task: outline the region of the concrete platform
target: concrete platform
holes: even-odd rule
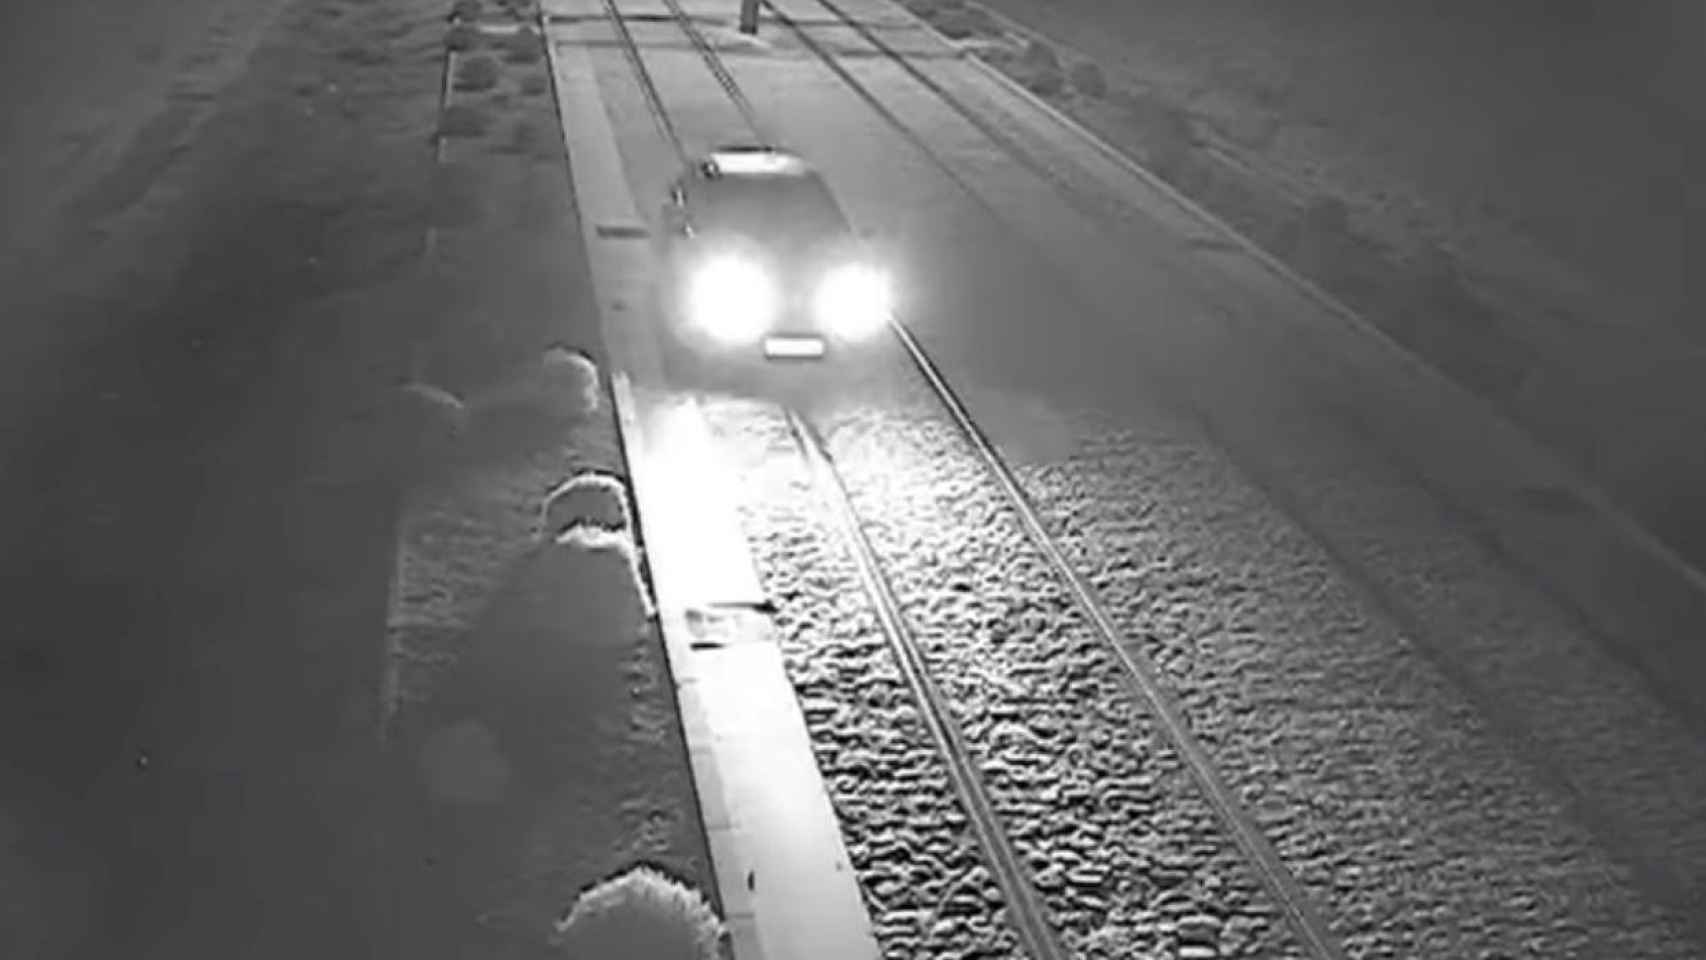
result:
[[[561,122],[611,366],[612,391],[635,495],[638,524],[651,575],[720,899],[737,960],[874,960],[880,953],[769,620],[756,610],[765,601],[738,518],[730,473],[721,461],[697,402],[666,384],[659,361],[652,305],[653,248],[617,143],[613,122],[650,129],[650,117],[624,112],[617,121],[608,109],[586,38],[597,38],[572,22],[548,23],[548,42]],[[566,5],[586,13],[585,3]]]

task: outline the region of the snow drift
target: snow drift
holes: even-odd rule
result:
[[[624,960],[641,957],[647,960],[717,960],[725,929],[701,894],[649,867],[639,867],[595,886],[583,893],[557,928],[565,955],[581,960]]]
[[[576,526],[585,526],[618,531],[629,531],[630,515],[624,487],[620,479],[611,474],[593,471],[576,475],[554,489],[546,498],[541,513],[539,533],[542,540],[556,540]]]

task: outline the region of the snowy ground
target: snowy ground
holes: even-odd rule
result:
[[[393,383],[414,372],[461,390],[480,387],[537,351],[578,288],[572,258],[539,247],[539,223],[569,212],[548,98],[536,57],[499,51],[500,83],[485,91],[491,133],[446,171],[433,165],[449,6],[436,0],[258,0],[238,3],[8,5],[3,43],[6,223],[0,229],[3,503],[9,631],[0,662],[0,725],[6,732],[0,782],[0,953],[8,956],[375,955],[405,931],[436,937],[474,918],[469,902],[423,907],[441,889],[389,861],[431,862],[445,833],[410,834],[418,807],[374,751],[374,699],[388,669],[385,629],[399,491],[397,466],[418,450],[396,428]],[[557,808],[558,838],[590,835],[692,873],[691,810],[619,809],[620,795]],[[494,843],[482,862],[508,877],[552,877],[533,914],[564,910],[575,887],[618,865],[569,845],[528,860]],[[653,708],[633,730],[670,766],[667,685],[653,663],[636,665]],[[610,458],[609,424],[556,442],[554,472]],[[541,434],[483,421],[469,447],[491,465]],[[498,512],[536,508],[537,464],[522,455],[518,473],[499,477]],[[628,753],[595,784],[667,781]],[[529,226],[457,243],[445,228],[517,219]],[[437,270],[421,269],[431,227]],[[630,834],[603,817],[632,817]]]
[[[1706,408],[1697,384],[1706,365],[1706,336],[1695,318],[1703,289],[1688,257],[1702,222],[1703,117],[1696,97],[1706,28],[1699,5],[1673,0],[1617,5],[1347,3],[1329,0],[1279,5],[1229,0],[1200,3],[993,0],[983,6],[1042,33],[1066,74],[1038,82],[1036,64],[995,46],[992,58],[1376,322],[1395,337],[1501,407],[1615,494],[1678,550],[1706,557],[1706,515],[1693,495],[1706,471],[1697,440]],[[999,26],[956,0],[916,0],[908,4],[976,44]],[[1094,96],[1072,82],[1072,68],[1086,58],[1100,66],[1107,92]]]
[[[377,682],[392,489],[330,440],[355,430],[400,358],[398,278],[419,256],[440,30],[431,14],[403,3],[232,4],[218,10],[223,30],[183,9],[184,20],[111,13],[33,32],[17,19],[5,42],[44,51],[5,58],[9,68],[36,65],[22,103],[55,118],[79,103],[110,106],[140,130],[100,149],[57,193],[32,178],[33,150],[8,151],[7,195],[37,199],[36,220],[8,220],[7,253],[31,247],[37,255],[5,277],[5,535],[10,632],[3,683],[8,775],[37,802],[7,810],[29,840],[8,853],[54,894],[20,932],[28,956],[62,956],[75,941],[97,954],[218,953],[255,938],[289,948],[366,936],[329,876],[364,878],[359,753],[351,749],[363,690]],[[37,121],[7,130],[9,144],[46,148],[54,127]],[[126,66],[131,46],[148,42],[150,28],[163,31],[157,65]],[[88,87],[78,86],[78,61],[90,66]]]
[[[637,863],[648,863],[703,890],[711,877],[669,673],[654,622],[637,617],[637,570],[620,571],[630,583],[605,582],[594,553],[542,545],[545,499],[568,479],[589,473],[618,478],[625,469],[600,372],[603,362],[540,36],[522,25],[534,14],[527,4],[489,5],[477,14],[465,3],[469,23],[450,28],[449,89],[442,117],[430,270],[432,287],[453,306],[413,352],[413,373],[462,397],[461,439],[407,497],[389,627],[395,674],[390,704],[391,755],[401,776],[396,809],[406,823],[388,838],[398,875],[398,948],[407,956],[510,956],[548,950],[556,921],[586,886]],[[553,351],[555,376],[542,377],[541,353],[554,344],[596,358],[588,369]]]
[[[6,955],[61,956],[80,937],[99,955],[233,955],[260,939],[283,955],[315,955],[371,937],[379,898],[420,941],[455,952],[462,918],[490,910],[499,951],[535,946],[545,920],[578,885],[637,856],[692,874],[700,866],[657,657],[627,663],[643,704],[609,754],[579,753],[573,775],[601,791],[544,795],[554,816],[514,818],[514,835],[408,817],[390,851],[480,866],[467,886],[369,890],[371,825],[418,806],[364,807],[374,757],[352,748],[355,706],[378,684],[396,489],[373,472],[379,397],[394,377],[413,371],[470,394],[540,347],[551,323],[539,303],[569,302],[578,269],[539,244],[544,181],[562,181],[543,89],[525,82],[527,60],[495,49],[493,82],[470,81],[446,164],[431,165],[446,11],[438,0],[295,0],[114,6],[85,1],[9,9],[4,39],[5,222],[1,258],[5,577],[11,622],[0,699],[8,767],[0,777]],[[1284,23],[1259,6],[1002,2],[996,5],[1046,26],[1215,130],[1225,143],[1305,194],[1348,197],[1354,223],[1395,248],[1442,242],[1483,271],[1519,275],[1521,291],[1601,304],[1693,338],[1675,307],[1699,299],[1682,264],[1689,187],[1650,165],[1669,155],[1666,131],[1693,122],[1688,102],[1643,107],[1659,121],[1635,130],[1606,88],[1617,75],[1686,90],[1672,61],[1648,57],[1653,73],[1582,70],[1579,38],[1533,47],[1501,28],[1328,16],[1328,7],[1286,7]],[[436,477],[414,502],[406,598],[426,598],[397,642],[409,669],[400,693],[422,702],[466,645],[547,487],[584,466],[614,466],[606,424],[545,447]],[[1649,838],[1699,833],[1668,810],[1617,797],[1617,771],[1666,769],[1663,754],[1619,749],[1618,730],[1566,712],[1554,738],[1583,802]],[[1097,546],[1130,534],[1107,518],[1139,499],[1126,446],[1076,468],[1027,477],[1114,588],[1124,573]],[[891,943],[928,944],[954,895],[982,895],[976,876],[951,889],[952,855],[919,872],[895,869],[907,837],[857,853]],[[813,623],[844,623],[831,568],[801,575],[794,566],[830,562],[809,523],[775,516],[769,582],[783,595],[796,652],[814,640]],[[1154,562],[1177,610],[1161,643],[1238,652],[1246,632],[1196,642],[1218,581],[1188,567],[1189,543]],[[1622,911],[1625,885],[1609,867],[1550,900],[1544,890],[1511,902],[1538,929],[1563,930],[1580,907]],[[1368,794],[1320,796],[1325,837],[1354,837],[1360,802],[1400,797],[1392,766],[1369,754]],[[845,661],[795,661],[812,693],[826,696],[833,673],[868,670],[854,642]],[[1559,708],[1519,682],[1516,669],[1492,677],[1526,720]],[[1563,90],[1591,107],[1535,111],[1562,72],[1594,91]],[[1065,99],[1113,136],[1119,97]],[[436,227],[439,285],[416,286],[424,227]],[[1473,899],[1479,881],[1438,872],[1438,887],[1405,896]],[[1154,479],[1194,491],[1214,479],[1160,463]],[[1196,696],[1235,696],[1209,659]],[[1504,771],[1507,756],[1451,750],[1447,759]],[[1488,153],[1459,150],[1437,131],[1473,129]],[[1410,661],[1394,696],[1439,679]],[[1445,74],[1425,69],[1477,46],[1492,51]],[[1280,623],[1260,636],[1327,635],[1309,624]],[[1420,749],[1400,767],[1433,773],[1443,761]],[[619,714],[573,717],[581,737]],[[1440,823],[1497,826],[1485,809]],[[855,755],[824,758],[828,770],[858,773]],[[1263,731],[1228,725],[1227,750]],[[1593,298],[1549,283],[1589,278]],[[1360,81],[1403,73],[1415,86]],[[1517,887],[1553,878],[1538,865]],[[1437,572],[1388,571],[1426,584]],[[1333,35],[1328,58],[1303,56]],[[1375,871],[1360,890],[1401,876]]]

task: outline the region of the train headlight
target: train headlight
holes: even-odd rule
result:
[[[763,266],[749,259],[732,255],[722,255],[710,259],[701,264],[691,277],[688,300],[693,323],[725,344],[754,341],[773,325],[779,305],[778,293],[773,279]]]
[[[816,291],[813,307],[818,324],[834,336],[846,340],[862,340],[880,332],[889,319],[891,307],[888,279],[880,270],[865,264],[846,264],[833,269],[824,277]]]

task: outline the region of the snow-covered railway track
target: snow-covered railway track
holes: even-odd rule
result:
[[[1297,496],[1286,462],[1265,449],[1267,438],[1226,420],[1214,405],[1202,403],[1189,376],[1162,363],[1141,365],[1160,402],[1194,423],[1291,523],[1320,548],[1368,606],[1395,624],[1498,738],[1515,747],[1529,771],[1608,852],[1652,901],[1685,916],[1699,917],[1699,884],[1679,871],[1654,840],[1664,834],[1621,809],[1608,809],[1592,772],[1577,768],[1577,755],[1558,746],[1526,711],[1533,703],[1508,703],[1502,686],[1476,675],[1476,666],[1410,598],[1371,570],[1337,530]],[[894,132],[1006,231],[1019,246],[1032,246],[1035,262],[1062,304],[1085,316],[1122,321],[1077,284],[1025,230],[984,195],[978,180],[944,157],[936,137],[903,116],[864,80],[871,72],[853,65],[856,57],[875,57],[963,123],[1006,160],[1036,179],[1058,202],[1117,242],[1154,253],[1177,275],[1211,287],[1220,282],[1197,261],[1143,241],[1143,218],[1078,171],[1051,163],[1051,155],[1009,131],[968,100],[923,57],[865,18],[869,8],[854,0],[759,0],[768,13]],[[1235,306],[1241,293],[1219,303],[1242,337],[1309,375],[1295,379],[1289,399],[1322,434],[1337,431],[1356,439],[1359,450],[1486,550],[1512,580],[1552,602],[1585,637],[1619,661],[1628,655],[1597,619],[1509,547],[1484,518],[1428,472],[1404,443],[1385,434],[1336,379],[1349,363],[1308,338],[1290,336],[1285,326],[1250,320]],[[956,423],[989,465],[1029,533],[1096,625],[1112,641],[1117,635],[1114,623],[1047,533],[1012,472],[1005,468],[906,328],[896,325],[897,335]],[[1229,808],[1235,801],[1225,784],[1212,785],[1213,766],[1206,752],[1181,754],[1305,941],[1331,950],[1334,939],[1316,917],[1316,936],[1304,931],[1311,923],[1287,904],[1303,896],[1278,855],[1266,844],[1253,819],[1240,824]],[[1182,717],[1168,705],[1160,671],[1142,659],[1128,663],[1138,690],[1171,733],[1190,735]],[[823,9],[827,18],[800,15],[804,1]],[[847,53],[850,34],[867,47],[855,56]],[[1126,659],[1138,646],[1113,642]],[[1697,918],[1690,924],[1696,938],[1706,929]]]
[[[1308,951],[1308,956],[1325,959],[1343,957],[1343,949],[1255,820],[1222,777],[1161,678],[1160,671],[1124,638],[1092,587],[1067,561],[1064,551],[1044,526],[1013,474],[914,336],[897,322],[893,330],[934,395],[976,455],[1026,533],[1030,545],[1047,559],[1048,568],[1069,590],[1075,605],[1094,627],[1096,635],[1119,661],[1131,683],[1131,690],[1159,722],[1172,749],[1176,751]]]
[[[946,764],[949,779],[1007,904],[1008,914],[1028,955],[1035,960],[1064,960],[1068,956],[1048,918],[1048,910],[1000,818],[950,704],[932,674],[928,656],[908,626],[900,604],[881,569],[881,563],[863,531],[862,524],[820,435],[798,412],[788,411],[785,416],[792,436],[809,468],[815,484],[853,560],[861,583],[871,601],[894,660],[918,708],[921,720]]]
[[[995,824],[1004,828],[1049,916],[1049,923],[1075,956],[1097,958],[1187,945],[1180,937],[1153,943],[1142,938],[1141,930],[1168,930],[1181,902],[1192,909],[1192,938],[1201,936],[1201,916],[1219,915],[1255,934],[1219,938],[1222,955],[1299,956],[1341,949],[1356,955],[1402,943],[1403,951],[1417,956],[1423,941],[1407,919],[1382,912],[1447,900],[1446,896],[1412,890],[1410,879],[1472,863],[1496,816],[1466,817],[1483,830],[1457,844],[1430,825],[1452,820],[1452,805],[1430,793],[1418,798],[1402,789],[1403,778],[1386,769],[1378,753],[1390,745],[1377,731],[1354,736],[1313,728],[1297,734],[1266,732],[1273,726],[1297,725],[1298,715],[1279,712],[1253,698],[1221,695],[1250,676],[1245,662],[1229,663],[1212,649],[1151,638],[1152,610],[1132,602],[1131,587],[1084,555],[1083,533],[1058,517],[1048,488],[1026,487],[1058,538],[1052,540],[1016,481],[905,329],[897,328],[898,344],[889,373],[902,374],[914,403],[895,403],[891,394],[862,390],[852,406],[882,407],[873,434],[888,433],[911,452],[904,484],[861,460],[857,430],[846,432],[821,425],[841,486],[859,516],[869,558],[891,586],[891,605],[915,638],[983,785]],[[767,591],[777,596],[785,620],[793,616],[791,670],[811,727],[819,762],[831,789],[876,926],[889,932],[883,948],[889,956],[1017,956],[1019,940],[1012,899],[984,865],[992,856],[966,824],[968,804],[953,786],[948,764],[911,707],[895,705],[909,694],[870,614],[881,600],[850,571],[859,537],[837,536],[832,524],[823,523],[821,497],[806,497],[811,504],[763,505],[771,521],[780,513],[793,532],[760,531],[783,546],[755,545],[761,554],[770,551]],[[845,88],[841,105],[856,113],[861,103],[889,129],[883,136],[933,169],[929,175],[951,183],[993,224],[1006,225],[1003,242],[1034,255],[1033,275],[1065,311],[1090,319],[1119,320],[1091,289],[1077,290],[1074,271],[1055,262],[1027,224],[991,195],[989,173],[953,159],[953,139],[918,118],[950,116],[923,96],[907,100],[908,76],[986,136],[997,152],[1053,190],[1076,196],[1082,188],[1073,169],[1054,170],[1034,158],[1055,155],[1012,139],[1013,132],[978,121],[979,109],[955,102],[956,92],[931,77],[954,76],[946,64],[911,63],[897,50],[883,62],[879,33],[864,37],[873,49],[842,56],[858,21],[845,16],[824,19],[802,13],[802,6],[817,0],[779,0],[791,13],[770,6],[773,21],[788,31],[784,44],[801,63],[813,58]],[[624,18],[625,0],[603,0],[656,124],[681,161],[689,159],[683,138],[701,146],[707,134],[731,133],[743,122],[755,139],[770,141],[760,115],[742,92],[736,74],[751,81],[751,90],[768,110],[787,100],[755,78],[754,58],[724,62],[717,52],[732,43],[715,17],[693,21],[685,10],[694,0],[661,0],[675,15],[636,12]],[[1175,382],[1181,371],[1149,368],[1163,403],[1204,436],[1303,538],[1324,547],[1336,576],[1351,581],[1376,615],[1396,621],[1445,676],[1450,693],[1470,702],[1470,708],[1450,716],[1490,720],[1497,733],[1527,747],[1521,716],[1510,719],[1474,675],[1463,676],[1450,644],[1435,642],[1438,625],[1406,620],[1404,595],[1388,596],[1389,587],[1359,574],[1359,555],[1334,552],[1335,533],[1287,496],[1297,480],[1266,459],[1270,450],[1219,426],[1211,412],[1197,409],[1192,389]],[[1282,742],[1298,767],[1326,764],[1337,769],[1331,784],[1345,783],[1359,801],[1423,814],[1400,837],[1398,830],[1375,829],[1348,816],[1322,815],[1310,794],[1312,774],[1270,771],[1265,751]],[[1298,421],[1307,439],[1339,429],[1362,435],[1361,415],[1312,380],[1297,390]],[[1436,928],[1488,916],[1518,932],[1545,925],[1524,915],[1506,919],[1499,897],[1459,896]],[[1411,770],[1442,778],[1483,771],[1487,764],[1420,751],[1407,758]],[[1323,659],[1313,650],[1264,652],[1254,670],[1285,680],[1297,664],[1316,670]],[[1224,764],[1219,773],[1170,702],[1154,667],[1165,664],[1213,756]],[[1362,452],[1388,460],[1392,473],[1432,497],[1443,496],[1372,437]],[[1295,895],[1300,877],[1332,917],[1345,947],[1308,915],[1308,904],[1300,898],[1288,904],[1287,887]],[[1051,765],[1034,744],[1015,746],[1001,731],[1015,726],[1047,731],[1042,752],[1067,756],[1068,763]],[[1083,220],[1100,222],[1122,250],[1137,244],[1118,222],[1099,221],[1095,203],[1066,202]],[[1619,901],[1603,911],[1570,903],[1547,916],[1637,916]],[[782,474],[799,469],[791,443],[769,449],[766,470]],[[1256,330],[1252,339],[1282,357],[1307,349],[1283,342],[1283,331]],[[1076,768],[1092,772],[1091,788],[1056,773],[1073,766],[1069,755],[1088,749],[1096,761]],[[766,422],[786,438],[786,417],[776,410],[743,413],[742,431]],[[1551,813],[1513,800],[1500,808],[1549,830]],[[1398,702],[1392,712],[1431,732],[1439,716]],[[1154,888],[1152,877],[1208,876],[1207,886]],[[1524,748],[1525,764],[1570,772],[1562,759]],[[945,483],[980,505],[965,509],[928,489]],[[1608,829],[1577,812],[1613,851],[1625,848]],[[1143,506],[1144,496],[1110,496],[1111,512]],[[1115,554],[1129,547],[1120,524],[1102,545]],[[891,502],[917,512],[901,524],[883,513]],[[1211,591],[1189,583],[1185,602],[1197,607]],[[945,588],[928,582],[940,561],[953,584]],[[1590,858],[1571,849],[1572,869],[1585,871],[1593,866]],[[1204,712],[1194,708],[1206,690],[1221,698]],[[1322,713],[1330,721],[1354,717],[1355,710],[1327,710]],[[668,30],[672,20],[690,43],[690,52]],[[1239,887],[1232,898],[1216,894],[1215,883]],[[1287,859],[1273,857],[1258,822]],[[1453,737],[1463,733],[1456,719],[1440,728]],[[1607,948],[1591,955],[1635,955],[1626,950]],[[659,83],[648,74],[647,61],[655,56]],[[1084,883],[1061,883],[1062,867]],[[1120,882],[1122,872],[1138,877],[1135,888]],[[1102,594],[1085,586],[1084,574],[1090,573]],[[1179,677],[1180,651],[1192,667]],[[1241,797],[1256,809],[1257,820],[1237,802]],[[704,76],[692,62],[696,54],[710,74]],[[1077,659],[1061,673],[1054,661]],[[1131,657],[1148,649],[1156,662]],[[628,31],[628,22],[642,36],[638,45]],[[814,558],[837,570],[813,569]],[[1076,864],[1088,862],[1098,870],[1074,870]],[[1114,623],[1122,625],[1129,642],[1122,642]],[[1072,565],[1062,561],[1063,549],[1071,549]],[[1550,836],[1542,855],[1559,846]],[[985,642],[990,632],[1002,635],[999,643]],[[1315,926],[1316,939],[1296,928]],[[1148,837],[1132,824],[1151,824]],[[956,933],[950,921],[962,921],[966,930]],[[787,115],[775,112],[769,116],[780,125]],[[1174,742],[1174,732],[1186,737],[1184,747]],[[1112,623],[1102,609],[1118,611]],[[1032,616],[1046,623],[1033,631]],[[1124,805],[1135,792],[1141,802]],[[1410,855],[1412,838],[1421,852]],[[851,10],[858,0],[841,0]]]
[[[932,396],[946,412],[984,472],[979,479],[1005,516],[981,525],[983,534],[960,533],[971,540],[987,536],[1001,541],[955,572],[954,585],[938,583],[922,589],[915,569],[903,600],[883,569],[893,563],[866,533],[850,487],[862,482],[841,475],[826,442],[803,413],[785,415],[816,488],[876,610],[886,640],[951,771],[958,796],[1000,883],[1010,915],[1033,958],[1080,955],[1063,951],[1060,929],[1072,929],[1081,950],[1096,939],[1093,930],[1108,942],[1142,943],[1140,912],[1112,903],[1102,914],[1084,907],[1119,894],[1131,878],[1117,875],[1134,861],[1118,855],[1142,847],[1141,833],[1176,851],[1192,851],[1178,861],[1209,880],[1188,895],[1195,917],[1234,915],[1259,931],[1238,948],[1292,957],[1340,958],[1342,948],[1248,811],[1232,792],[1149,663],[1122,637],[1092,590],[1066,562],[1009,472],[916,340],[897,325],[897,333]],[[976,617],[924,616],[922,641],[908,623],[908,612],[934,607],[966,581],[1006,584],[1013,607],[1026,610],[1032,596],[1051,626],[1033,633],[1023,629],[997,651],[958,641],[979,631]],[[1032,724],[1075,760],[1062,764],[1034,743],[1005,738],[1001,731]],[[1078,848],[1106,848],[1114,856],[1062,881],[1061,863]],[[979,676],[986,667],[1001,676],[1024,677],[1027,690],[995,690]],[[1028,555],[1027,575],[987,562],[997,556]],[[1128,812],[1149,814],[1169,828],[1158,831],[1127,815],[1126,798],[1142,797]],[[1157,769],[1187,775],[1156,791]],[[1068,843],[1059,835],[1080,830],[1090,843]],[[1284,923],[1262,924],[1271,902]],[[1074,695],[1119,701],[1108,705],[1079,702]],[[1058,789],[1063,775],[1076,791],[1064,797]],[[1093,771],[1094,785],[1079,777]]]
[[[1099,802],[1087,784],[1064,798],[1052,780],[1056,772],[1045,752],[1005,751],[994,735],[1002,724],[979,723],[979,743],[969,743],[961,719],[981,713],[942,691],[977,682],[962,670],[945,684],[937,678],[966,664],[942,661],[914,636],[846,487],[822,438],[804,416],[789,410],[785,418],[848,551],[924,727],[935,747],[1002,901],[984,900],[997,926],[1010,925],[1027,957],[1042,960],[1078,955],[1098,933],[1127,934],[1124,948],[1142,942],[1136,928],[1157,926],[1147,914],[1111,900],[1125,885],[1093,862],[1063,881],[1060,862],[1049,857],[1060,849],[1051,835],[1075,829],[1084,804]],[[1094,734],[1079,728],[1066,738],[1076,750],[1097,743],[1104,763],[1092,765],[1098,775],[1129,776],[1137,789],[1111,792],[1136,800],[1140,810],[1177,806],[1161,818],[1173,826],[1161,839],[1186,874],[1199,867],[1210,876],[1210,891],[1225,883],[1237,913],[1253,930],[1244,948],[1323,960],[1344,956],[1342,949],[1251,815],[1236,798],[1158,680],[1159,671],[1123,640],[1088,585],[1069,566],[1006,467],[916,340],[897,322],[892,326],[905,353],[987,471],[1047,576],[1055,577],[1073,609],[1078,643],[1090,632],[1099,644],[1102,668],[1117,662],[1126,681],[1122,697],[1143,705],[1153,724],[1140,735],[1123,722]],[[617,1],[603,3],[659,130],[683,163],[691,157]],[[719,56],[677,0],[664,0],[678,24],[756,140],[767,139],[760,119]],[[1157,832],[1102,799],[1099,823],[1085,834],[1132,851]],[[856,89],[860,84],[804,26],[771,5],[769,10],[821,61]],[[1158,788],[1144,766],[1182,767],[1195,789]],[[981,718],[1026,719],[1022,697]],[[1048,674],[1051,646],[1038,643],[1028,670]],[[907,129],[867,93],[867,100],[898,129]],[[862,30],[838,8],[824,3],[831,14]],[[1277,909],[1285,923],[1272,925],[1263,919]],[[1084,709],[1061,698],[1055,711]],[[1190,914],[1219,923],[1220,912]],[[1070,949],[1062,930],[1074,931]],[[987,780],[1003,780],[994,791]]]

